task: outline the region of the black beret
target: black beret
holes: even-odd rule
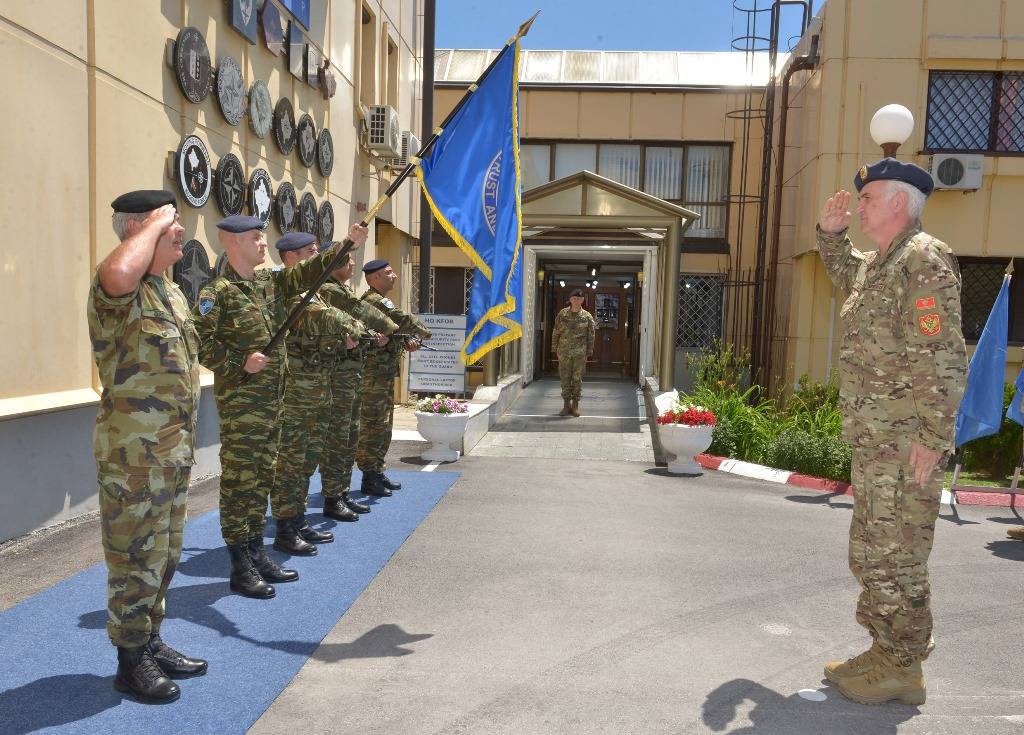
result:
[[[362,273],[369,274],[375,272],[389,266],[389,261],[382,259],[377,259],[367,262],[362,268]]]
[[[168,204],[176,205],[176,198],[172,192],[165,190],[139,190],[120,195],[111,202],[111,206],[114,212],[125,213],[146,213]]]
[[[934,180],[928,172],[915,164],[902,162],[894,158],[888,157],[873,164],[862,166],[853,181],[858,193],[865,184],[878,180],[889,180],[902,181],[915,187],[927,196],[931,194],[934,188]]]
[[[251,216],[241,215],[232,215],[221,220],[216,226],[220,229],[230,233],[239,234],[254,230],[263,230],[266,224],[259,218]]]
[[[286,234],[278,240],[275,246],[279,252],[294,251],[310,245],[316,241],[316,237],[312,234],[296,231],[294,231]]]
[[[584,296],[584,293],[582,289],[576,288],[570,293],[570,297],[583,296]]]

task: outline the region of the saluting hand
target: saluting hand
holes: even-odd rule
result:
[[[166,204],[150,212],[143,223],[143,228],[151,226],[155,228],[158,232],[162,233],[173,224],[177,215],[177,210],[173,204]]]
[[[243,368],[247,373],[254,374],[263,370],[267,366],[268,359],[265,355],[259,352],[254,352],[247,358]]]
[[[819,219],[819,227],[823,232],[834,234],[844,231],[850,226],[852,216],[848,210],[851,196],[849,192],[841,190],[828,199],[822,208]]]

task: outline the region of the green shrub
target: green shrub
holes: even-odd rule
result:
[[[842,414],[839,408],[839,388],[835,382],[820,383],[811,381],[805,374],[799,380],[797,389],[786,403],[785,420],[788,428],[798,428],[812,434],[820,434],[832,437],[840,437],[842,430]]]
[[[852,454],[850,446],[839,437],[805,431],[798,428],[790,428],[777,436],[766,450],[766,463],[772,467],[846,482],[850,482],[850,473]]]
[[[971,441],[964,445],[962,464],[964,470],[994,479],[1002,480],[1013,473],[1021,453],[1024,427],[1005,417],[1005,412],[1015,393],[1015,385],[1007,383],[1004,388],[1003,418],[1000,431],[996,434]]]
[[[698,354],[687,354],[687,367],[695,376],[695,391],[706,389],[718,391],[730,391],[745,390],[749,383],[750,369],[750,354],[749,349],[716,340],[713,347]]]

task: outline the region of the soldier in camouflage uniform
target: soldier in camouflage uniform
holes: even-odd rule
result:
[[[219,222],[221,244],[229,260],[223,275],[213,280],[200,292],[194,315],[201,344],[200,359],[215,375],[215,391],[220,421],[222,475],[220,486],[221,529],[231,557],[231,589],[247,596],[266,600],[276,593],[268,582],[285,582],[297,579],[297,572],[281,569],[267,554],[262,541],[268,494],[274,483],[281,416],[281,401],[287,369],[287,347],[281,342],[270,356],[260,353],[278,327],[278,299],[287,300],[311,286],[329,265],[334,253],[333,248],[296,266],[279,271],[255,270],[263,262],[267,247],[260,219],[236,215]],[[366,227],[353,226],[349,236],[358,244],[366,241]]]
[[[362,393],[356,461],[363,475],[361,489],[365,494],[386,497],[402,486],[394,482],[384,474],[386,454],[390,444],[393,421],[394,399],[393,395],[394,381],[400,371],[403,351],[414,351],[420,349],[416,339],[391,339],[384,347],[371,347],[367,358],[362,380]],[[397,276],[386,260],[374,260],[365,264],[362,269],[369,288],[360,298],[384,313],[399,326],[400,333],[428,340],[431,335],[429,329],[414,317],[396,306],[387,296],[394,286]]]
[[[855,179],[861,229],[878,247],[877,251],[861,252],[853,248],[848,235],[850,194],[842,190],[826,202],[819,220],[817,246],[832,281],[850,294],[840,311],[844,330],[840,353],[841,391],[845,437],[853,446],[854,507],[849,544],[849,566],[862,587],[856,617],[875,640],[869,650],[848,660],[827,663],[824,674],[850,699],[871,705],[895,699],[910,704],[924,704],[926,693],[921,663],[934,647],[927,562],[932,546],[946,460],[953,447],[955,418],[964,387],[967,363],[961,325],[959,272],[955,257],[946,245],[921,230],[920,212],[934,185],[929,174],[916,166],[888,158],[861,169]]]
[[[159,633],[165,614],[165,593],[180,561],[190,469],[194,462],[194,435],[200,396],[198,340],[183,293],[162,274],[182,257],[182,227],[177,216],[174,195],[165,191],[137,191],[120,196],[112,202],[114,229],[122,243],[100,264],[91,287],[87,311],[93,352],[103,390],[94,432],[94,451],[98,471],[102,542],[108,571],[108,635],[117,648],[118,666],[114,687],[144,702],[159,703],[177,700],[181,689],[170,679],[202,675],[208,670],[206,661],[188,658],[163,643]]]
[[[384,348],[389,342],[388,336],[398,330],[398,325],[376,307],[358,297],[348,283],[355,267],[352,260],[337,270],[319,291],[326,302],[360,320],[368,329],[367,344],[339,356],[330,377],[330,400],[327,410],[318,418],[325,438],[322,454],[307,457],[307,474],[312,474],[318,461],[320,467],[325,516],[342,521],[356,521],[359,514],[370,512],[370,506],[352,500],[349,496],[352,471],[358,441],[362,378],[367,351],[373,347]]]
[[[592,315],[582,308],[585,298],[582,289],[574,289],[570,296],[570,306],[564,308],[556,315],[552,333],[552,351],[557,354],[559,362],[559,372],[563,405],[560,416],[572,415],[578,418],[583,376],[585,369],[586,361],[593,353],[595,337],[595,322]]]
[[[307,458],[316,460],[324,441],[324,425],[319,419],[331,406],[331,377],[337,363],[349,354],[356,355],[364,325],[347,314],[326,304],[318,291],[287,336],[288,372],[282,404],[281,430],[274,483],[270,493],[271,510],[278,527],[273,547],[291,554],[316,555],[315,544],[333,542],[333,534],[313,529],[305,519],[305,515],[311,470],[307,470]],[[290,268],[319,253],[316,238],[312,234],[293,232],[282,237],[276,244],[283,265]],[[283,323],[302,296],[277,301],[278,323]]]

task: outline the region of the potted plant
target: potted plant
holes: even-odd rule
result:
[[[662,446],[673,457],[668,464],[668,473],[694,477],[704,474],[701,466],[695,459],[695,455],[705,451],[711,444],[716,417],[713,412],[703,407],[689,404],[676,403],[658,415],[657,419],[659,435]]]
[[[424,439],[432,443],[431,447],[420,455],[422,459],[430,461],[457,461],[461,450],[452,448],[452,443],[461,442],[469,416],[467,403],[449,397],[443,394],[438,394],[434,396],[422,398],[415,403],[415,415],[417,419],[417,430]]]

